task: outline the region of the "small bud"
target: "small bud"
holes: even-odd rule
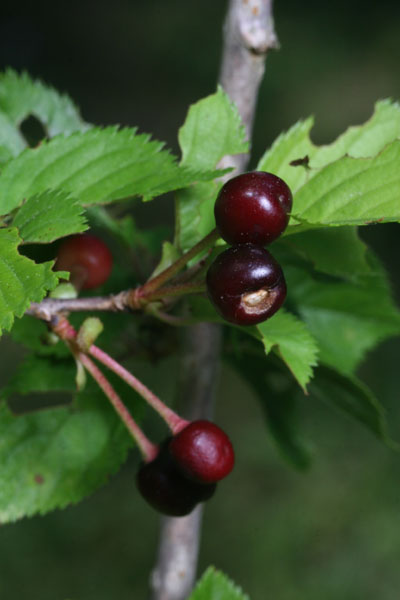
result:
[[[77,298],[77,291],[75,287],[70,283],[60,283],[50,294],[50,298],[61,299],[73,299]]]
[[[93,317],[89,317],[84,321],[79,330],[77,337],[77,343],[79,347],[83,352],[87,352],[92,344],[96,341],[97,337],[100,335],[104,328],[102,323],[99,318]]]
[[[77,388],[77,391],[81,391],[85,388],[86,382],[86,373],[84,368],[82,364],[79,360],[76,360],[76,364],[77,368],[75,379]]]
[[[40,340],[43,345],[47,346],[51,346],[56,345],[59,341],[60,338],[54,333],[49,331],[41,335]]]

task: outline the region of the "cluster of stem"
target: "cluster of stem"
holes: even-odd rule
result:
[[[60,315],[52,319],[51,326],[54,333],[68,345],[75,358],[88,371],[107,397],[137,445],[145,462],[153,461],[158,453],[158,447],[149,440],[129,412],[127,408],[107,378],[91,358],[92,357],[116,374],[141,396],[159,415],[165,422],[174,436],[190,423],[182,418],[159,399],[153,392],[131,373],[109,355],[94,344],[87,348],[80,347],[78,333],[65,316]]]

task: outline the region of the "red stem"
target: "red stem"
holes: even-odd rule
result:
[[[106,353],[95,345],[92,345],[89,350],[90,354],[115,373],[122,379],[140,395],[144,398],[149,405],[163,418],[174,435],[176,434],[189,424],[189,421],[184,420],[161,401],[155,394],[133,375]]]
[[[126,369],[105,352],[93,344],[87,352],[108,368],[115,373],[131,387],[163,418],[173,434],[176,434],[189,424],[189,421],[184,420],[167,406],[148,388],[139,380]],[[63,340],[67,341],[76,340],[77,332],[65,317],[58,317],[56,322],[53,325],[53,330]],[[75,348],[71,344],[71,349],[74,354],[83,354],[79,348]]]
[[[110,401],[115,410],[122,420],[133,438],[137,444],[145,462],[150,462],[158,455],[158,447],[149,440],[137,424],[120,398],[104,375],[86,354],[79,352],[76,357],[86,369],[90,373],[104,393]]]

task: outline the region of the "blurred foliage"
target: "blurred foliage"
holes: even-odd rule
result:
[[[304,476],[292,471],[277,457],[272,442],[267,440],[262,417],[251,392],[233,371],[223,370],[216,417],[231,433],[237,452],[237,467],[207,508],[199,572],[211,563],[226,571],[255,600],[277,597],[281,600],[333,600],[339,597],[367,600],[397,600],[400,583],[398,564],[400,537],[397,526],[399,497],[398,477],[399,457],[379,444],[369,434],[329,408],[304,397],[300,415],[309,443],[316,447],[314,467]],[[190,103],[214,91],[218,73],[225,2],[121,0],[111,3],[101,2],[9,4],[0,8],[0,66],[26,70],[72,96],[80,106],[85,120],[105,124],[138,125],[141,131],[150,132],[177,151],[176,133]],[[400,98],[400,39],[398,35],[400,4],[390,0],[379,3],[341,0],[328,4],[311,0],[306,4],[288,0],[276,3],[275,19],[282,50],[269,53],[258,105],[253,146],[255,161],[283,128],[287,129],[297,120],[312,114],[317,118],[312,140],[325,144],[350,125],[366,121],[377,98]],[[51,600],[55,598],[95,600],[146,598],[157,538],[158,517],[139,499],[132,481],[138,457],[135,452],[122,472],[89,500],[63,511],[0,528],[0,597],[5,600]],[[373,352],[359,372],[379,396],[389,412],[393,433],[400,427],[397,372],[400,341],[392,339]],[[371,243],[390,270],[396,296],[400,298],[398,224],[365,228],[361,235]],[[135,215],[138,225],[171,223],[173,209],[138,205]],[[0,376],[6,378],[19,357],[17,346],[1,344]]]

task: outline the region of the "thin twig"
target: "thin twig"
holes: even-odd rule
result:
[[[219,238],[219,234],[216,229],[214,229],[179,258],[171,265],[157,276],[147,282],[143,287],[143,292],[146,296],[152,292],[159,289],[162,286],[187,265],[189,261],[211,245]]]
[[[181,256],[172,264],[156,276],[148,281],[143,285],[133,289],[120,292],[119,294],[102,297],[72,298],[63,299],[57,298],[47,298],[38,303],[32,303],[25,313],[50,323],[53,316],[63,312],[100,311],[106,311],[119,312],[140,310],[152,302],[161,298],[203,292],[205,286],[198,282],[191,282],[186,278],[178,278],[176,285],[174,282],[167,287],[162,287],[180,272],[188,263],[194,257],[211,246],[220,236],[215,228],[194,246]],[[196,275],[198,270],[202,268],[204,261],[200,260],[199,265],[188,269],[192,276]]]
[[[72,299],[47,298],[38,303],[31,303],[30,307],[25,313],[45,321],[50,322],[53,316],[62,312],[110,311],[115,312],[124,311],[128,310],[127,292],[122,292],[117,295],[113,295],[102,297],[88,297]]]
[[[206,284],[203,282],[194,282],[190,281],[190,282],[181,283],[177,285],[166,286],[156,290],[151,293],[151,297],[152,301],[161,300],[169,298],[177,298],[184,295],[199,294],[206,292]]]

